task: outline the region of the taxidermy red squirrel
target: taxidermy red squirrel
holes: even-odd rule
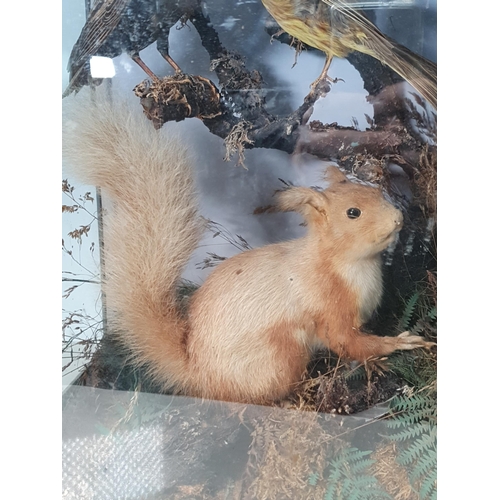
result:
[[[105,291],[110,327],[132,352],[136,363],[147,366],[151,375],[167,389],[193,396],[250,403],[268,403],[285,397],[300,379],[315,348],[322,345],[344,357],[362,362],[371,357],[388,355],[396,350],[430,347],[431,343],[405,332],[397,337],[370,335],[359,330],[380,303],[382,292],[382,252],[395,238],[403,223],[402,213],[388,202],[378,188],[351,182],[335,166],[327,170],[328,187],[323,191],[302,187],[292,187],[279,194],[278,209],[299,212],[307,222],[307,235],[301,238],[243,252],[222,262],[191,298],[187,314],[180,309],[176,291],[183,270],[200,240],[204,224],[199,214],[188,145],[170,129],[176,124],[168,124],[158,132],[142,113],[127,103],[111,103],[102,99],[93,105],[82,93],[64,104],[69,107],[63,129],[63,158],[74,174],[82,181],[100,186],[113,205],[105,217],[104,237]]]

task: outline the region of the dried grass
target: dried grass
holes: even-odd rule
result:
[[[418,494],[413,490],[409,481],[407,472],[405,468],[396,462],[397,450],[395,442],[380,446],[372,455],[371,458],[375,459],[375,463],[371,466],[370,471],[377,479],[382,486],[391,496],[395,500],[419,500]]]

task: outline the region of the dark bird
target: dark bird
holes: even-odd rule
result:
[[[201,0],[96,0],[93,7],[77,41],[72,50],[68,64],[69,85],[63,94],[63,98],[91,82],[98,83],[90,76],[90,60],[92,56],[100,56],[114,58],[125,52],[153,79],[157,78],[140,57],[138,53],[156,41],[158,50],[176,72],[180,72],[180,68],[169,55],[169,44],[168,39],[170,30],[180,19],[187,20],[200,5]]]
[[[321,81],[331,80],[327,74],[334,57],[343,58],[355,50],[370,55],[389,67],[409,83],[435,108],[437,107],[437,69],[436,64],[418,55],[386,36],[362,14],[353,8],[355,2],[351,0],[261,0],[264,6],[284,31],[300,41],[326,53],[326,62],[319,78],[312,83],[313,88]]]

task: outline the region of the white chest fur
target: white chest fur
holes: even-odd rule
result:
[[[360,312],[360,318],[363,323],[369,320],[371,316],[380,303],[382,296],[383,289],[382,274],[382,264],[380,256],[375,258],[359,261],[353,264],[346,264],[341,270],[342,277],[347,281],[350,287],[356,295]]]

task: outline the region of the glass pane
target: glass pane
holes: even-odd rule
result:
[[[63,1],[63,488],[68,498],[338,498],[394,498],[397,488],[420,492],[421,498],[435,498],[436,412],[436,183],[437,163],[436,0],[349,1],[329,0],[176,0]],[[422,438],[426,444],[410,457],[404,450]]]

